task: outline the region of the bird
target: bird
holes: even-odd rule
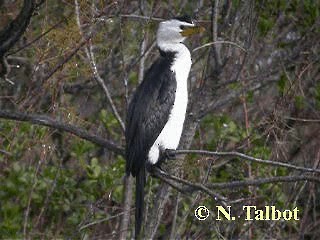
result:
[[[144,200],[144,187],[146,183],[146,171],[159,164],[162,160],[167,158],[170,150],[176,150],[180,141],[186,114],[188,99],[188,92],[187,81],[192,62],[190,52],[183,42],[187,37],[204,31],[203,27],[196,25],[188,15],[184,15],[160,22],[158,28],[156,36],[156,42],[160,55],[157,59],[146,72],[143,80],[136,90],[129,105],[127,113],[125,134],[126,142],[126,148],[125,152],[126,160],[126,172],[127,176],[131,175],[136,178],[135,221],[135,238],[137,239],[140,233],[143,218]]]

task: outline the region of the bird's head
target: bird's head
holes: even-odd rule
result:
[[[183,17],[178,17],[168,20],[161,22],[160,23],[157,33],[157,41],[158,45],[167,44],[175,44],[183,42],[186,38],[192,35],[203,32],[204,28],[200,26],[196,26],[193,22],[189,16],[181,16]]]

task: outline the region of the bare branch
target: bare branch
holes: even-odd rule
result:
[[[163,21],[164,19],[162,18],[145,16],[133,14],[121,14],[120,17],[129,18],[137,19],[150,20],[159,21]]]
[[[63,23],[66,23],[66,18],[67,20],[70,15],[71,17],[71,13],[66,17],[64,17],[59,21],[44,32],[40,34],[40,35],[36,37],[32,40],[28,42],[24,45],[18,48],[17,50],[11,51],[7,54],[5,55],[8,56],[15,54],[28,47],[34,43],[39,40],[46,35]]]
[[[293,176],[282,176],[266,178],[254,179],[250,179],[242,181],[235,181],[223,183],[214,183],[207,186],[209,188],[219,189],[232,188],[238,188],[252,186],[259,186],[265,184],[271,183],[290,182],[306,181],[319,182],[320,184],[320,178],[315,176],[309,175],[295,175]]]
[[[123,215],[125,213],[121,212],[117,214],[112,216],[100,219],[94,221],[84,225],[79,228],[79,231],[81,231],[85,229],[93,226],[97,224],[99,224],[103,222],[110,221],[112,219],[117,218]],[[133,210],[132,208],[131,211]]]
[[[197,47],[192,50],[192,52],[195,52],[203,48],[208,47],[215,44],[229,44],[237,47],[243,51],[246,52],[247,50],[241,46],[234,42],[230,41],[213,41],[215,42],[210,42],[202,45],[202,46]]]
[[[291,164],[273,161],[271,160],[266,160],[258,158],[253,157],[242,153],[236,152],[217,152],[202,150],[173,150],[175,151],[170,151],[174,154],[193,154],[191,153],[198,154],[208,156],[232,157],[238,157],[242,159],[254,162],[271,165],[279,167],[283,167],[300,171],[309,172],[313,172],[320,173],[320,169],[316,169],[297,166]]]
[[[302,118],[288,117],[284,117],[284,119],[296,121],[303,122],[318,123],[320,122],[320,119],[306,119]]]
[[[110,93],[109,90],[98,72],[94,56],[92,50],[92,46],[90,42],[90,48],[88,49],[90,58],[90,64],[96,80],[100,85],[103,89],[105,93],[112,110],[112,111],[120,125],[123,131],[125,131],[125,127],[124,123],[121,118],[119,113],[113,101]]]
[[[77,126],[72,125],[67,123],[55,120],[45,115],[31,114],[1,110],[0,111],[0,118],[18,121],[28,122],[32,124],[38,125],[45,126],[63,131],[70,133],[93,143],[101,146],[117,154],[124,155],[124,151],[123,148],[116,144],[94,134],[91,134],[87,131]]]
[[[192,193],[196,191],[200,191],[208,195],[218,201],[221,200],[225,205],[226,198],[223,197],[212,192],[212,189],[228,189],[241,188],[251,186],[259,186],[265,184],[271,183],[290,182],[305,181],[320,182],[320,178],[315,176],[310,175],[306,175],[282,176],[266,178],[254,179],[249,179],[241,181],[237,181],[218,183],[214,183],[206,185],[202,184],[194,183],[178,177],[174,176],[162,171],[156,171],[154,175],[158,178],[166,181],[170,179],[186,186],[184,187],[173,187],[180,192],[185,194],[188,193]],[[174,186],[171,182],[170,186]]]
[[[82,47],[86,44],[87,44],[91,37],[91,35],[81,41],[70,53],[66,55],[64,59],[57,64],[44,78],[43,81],[44,81],[48,80],[51,76],[63,67],[65,63],[67,63],[80,49]]]
[[[103,80],[98,71],[95,59],[95,57],[92,50],[92,43],[90,37],[89,40],[89,47],[85,47],[85,51],[90,64],[91,69],[93,73],[95,79],[102,88],[104,91],[110,105],[113,113],[120,125],[124,133],[125,129],[125,126],[115,105],[113,101],[110,93],[109,90]],[[77,0],[75,0],[76,12],[76,18],[79,30],[83,40],[87,40],[83,33],[81,26],[80,17],[80,12],[79,5]],[[90,31],[89,36],[93,35]]]
[[[223,203],[226,201],[226,198],[219,194],[211,190],[204,185],[203,184],[193,183],[184,179],[171,175],[163,171],[157,169],[154,171],[154,175],[161,179],[163,179],[163,177],[167,177],[165,178],[170,179],[178,182],[196,189],[199,190],[200,190],[205,193],[212,197],[214,199]],[[181,189],[185,191],[183,193],[187,192],[191,192],[187,189]]]

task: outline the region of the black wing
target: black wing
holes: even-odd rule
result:
[[[147,72],[143,81],[137,90],[129,106],[126,125],[126,159],[127,163],[126,170],[127,174],[132,173],[133,176],[136,176],[141,168],[146,166],[145,164],[149,150],[159,135],[168,120],[168,118],[174,102],[176,87],[175,73],[171,72],[171,61],[166,58],[162,57],[156,61]]]

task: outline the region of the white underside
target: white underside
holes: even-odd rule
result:
[[[167,149],[175,149],[178,147],[183,128],[186,112],[188,99],[187,82],[188,77],[191,65],[191,59],[189,50],[185,46],[184,44],[176,44],[174,45],[159,46],[164,50],[171,50],[178,52],[174,61],[171,67],[171,69],[175,74],[177,85],[175,98],[173,106],[167,122],[160,134],[151,148],[148,155],[148,161],[152,164],[156,164],[159,158],[160,149],[164,150]]]

